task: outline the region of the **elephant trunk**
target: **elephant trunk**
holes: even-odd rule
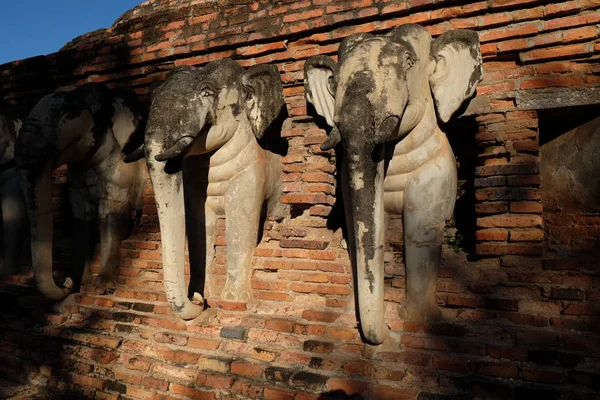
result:
[[[185,136],[179,139],[172,147],[165,151],[155,156],[156,161],[162,162],[163,161],[167,161],[171,159],[175,158],[181,155],[195,139],[195,136]]]
[[[53,223],[52,217],[51,184],[52,161],[47,161],[40,170],[21,170],[21,180],[26,200],[30,223],[31,237],[31,247],[32,267],[38,288],[45,297],[57,301],[62,300],[71,293],[71,288],[61,288],[56,285],[53,278],[52,265]]]
[[[164,171],[165,164],[156,160],[151,150],[152,146],[147,145],[145,150],[149,152],[146,158],[156,201],[162,240],[162,254],[164,282],[168,303],[176,315],[185,320],[194,319],[202,313],[203,307],[193,303],[188,299],[184,269],[185,235],[185,218],[184,195],[182,172],[170,174]]]
[[[367,341],[375,345],[381,344],[385,340],[388,330],[384,322],[384,223],[383,190],[384,173],[383,152],[382,146],[375,146],[375,153],[356,146],[345,146],[345,162],[349,179],[348,194],[349,201],[347,215],[348,223],[352,225],[353,235],[355,239],[355,252],[359,315],[362,333]]]

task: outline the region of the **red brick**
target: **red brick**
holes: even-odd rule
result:
[[[301,20],[306,20],[319,17],[323,15],[323,10],[321,9],[313,9],[313,10],[297,13],[291,14],[287,14],[283,17],[283,21],[284,23],[295,22]]]
[[[336,321],[340,317],[340,313],[322,311],[312,310],[305,310],[302,314],[302,318],[311,321],[315,321],[326,322],[330,323]]]
[[[262,398],[262,394],[263,388],[257,384],[256,384],[251,381],[244,379],[235,380],[231,388],[231,393],[236,394],[244,398],[255,398],[257,399]]]
[[[508,210],[508,203],[503,201],[498,202],[489,202],[477,203],[475,206],[475,210],[477,214],[497,214],[506,213]]]
[[[577,1],[569,1],[556,4],[550,4],[545,7],[546,16],[551,17],[555,17],[555,16],[571,12],[571,13],[580,11],[579,5]]]
[[[523,380],[531,382],[548,383],[552,383],[556,384],[564,381],[564,373],[562,369],[555,369],[535,367],[525,367],[522,371]]]
[[[251,357],[258,360],[270,362],[274,360],[276,358],[277,354],[277,353],[269,351],[259,348],[255,348],[252,352]]]
[[[286,332],[290,333],[293,331],[294,323],[293,321],[278,319],[269,319],[266,323],[266,329],[275,331],[280,332]]]
[[[505,25],[511,22],[511,16],[507,13],[501,13],[499,14],[487,14],[480,17],[480,26],[484,27],[488,27],[498,25]],[[489,31],[481,35],[480,36],[480,41],[485,42],[484,38],[486,33],[489,33]]]
[[[540,150],[539,149],[539,144],[537,140],[523,140],[519,141],[516,141],[512,143],[514,149],[519,152],[528,152],[535,153]],[[509,180],[509,185],[512,186],[525,186],[523,185],[515,184]]]
[[[550,60],[589,54],[594,52],[593,46],[590,44],[574,44],[558,47],[536,49],[519,54],[519,57],[522,62],[539,62],[543,60]]]
[[[476,366],[476,371],[481,374],[491,376],[509,379],[518,377],[518,369],[516,365],[510,364],[501,364],[483,363]]]
[[[132,387],[131,386],[127,387],[126,393],[128,397],[131,396],[134,398],[143,399],[147,399],[152,397],[153,393],[136,387]]]
[[[498,52],[501,53],[521,50],[525,49],[529,47],[528,43],[529,43],[527,39],[514,39],[512,40],[504,41],[497,44]]]
[[[92,378],[94,377],[80,375],[76,374],[71,374],[72,382],[78,385],[87,386],[95,388],[101,390],[103,389],[106,381],[102,379]]]
[[[509,214],[504,214],[502,215],[498,215],[483,217],[477,219],[477,226],[484,228],[506,228],[529,227],[541,227],[543,222],[541,216],[537,215]]]
[[[137,373],[129,372],[131,371],[119,370],[115,370],[114,372],[116,380],[121,381],[134,385],[140,385],[142,380],[142,375]]]
[[[557,333],[539,330],[531,330],[527,331],[517,332],[516,337],[516,341],[517,345],[535,346],[544,347],[549,347],[558,346],[560,341],[559,337]]]
[[[499,345],[491,344],[487,344],[486,352],[488,356],[492,358],[499,359],[506,359],[516,361],[527,361],[527,351],[521,348],[515,347],[511,347]]]
[[[244,376],[253,377],[257,377],[261,376],[264,370],[263,366],[242,361],[234,361],[231,365],[231,373]]]
[[[199,383],[203,386],[213,389],[229,389],[232,385],[235,378],[230,376],[225,376],[206,374],[199,374],[197,381]]]
[[[544,16],[544,7],[540,6],[540,7],[531,8],[527,9],[521,9],[511,12],[511,15],[513,22],[518,22],[527,20],[531,20],[542,19]]]
[[[181,385],[175,383],[171,383],[169,388],[169,392],[178,395],[184,396],[189,398],[207,400],[216,400],[216,393],[211,392]]]
[[[291,302],[293,299],[289,294],[280,292],[260,292],[258,297],[262,300],[270,301],[285,302]]]
[[[508,238],[508,230],[504,229],[484,229],[476,231],[476,239],[479,241],[506,241]]]
[[[563,339],[564,347],[569,350],[577,351],[590,352],[590,353],[597,352],[597,346],[598,340],[596,336],[585,336],[580,333],[575,334],[562,334]]]
[[[167,390],[169,385],[169,382],[168,382],[150,377],[145,377],[143,380],[143,387],[149,389],[153,390],[164,391],[163,392]]]
[[[532,228],[534,229],[511,229],[509,239],[510,242],[518,242],[527,241],[532,242],[539,241],[543,241],[544,237],[544,231],[541,229]]]
[[[592,316],[600,316],[600,305],[588,303],[574,303],[569,305],[561,312],[565,315],[571,315]]]
[[[535,3],[539,1],[540,0],[491,0],[490,4],[489,2],[489,7],[492,9],[504,8],[509,7],[519,6],[523,7],[527,4],[531,3]]]
[[[546,21],[545,26],[545,30],[552,30],[561,29],[569,27],[579,26],[597,23],[600,19],[596,12],[586,12],[585,14],[553,19]]]
[[[532,202],[524,201],[519,202],[510,202],[510,213],[542,213],[543,208],[541,202],[537,202],[531,201]]]
[[[487,188],[477,189],[475,195],[477,201],[490,201],[513,200],[541,200],[541,192],[538,188],[518,187],[508,187],[506,188]]]
[[[184,26],[185,25],[185,21],[174,21],[176,22],[172,22],[162,27],[161,26],[161,31],[169,31],[178,29]]]
[[[458,307],[466,307],[473,308],[483,306],[484,302],[481,298],[477,298],[455,294],[449,294],[447,300],[447,306]]]
[[[555,87],[576,86],[583,84],[583,76],[558,76],[560,77],[548,78],[535,78],[524,80],[521,84],[520,89],[526,90],[529,89],[535,89],[551,87]]]
[[[194,348],[206,350],[216,350],[220,346],[221,342],[217,340],[190,337],[187,343],[187,346]]]
[[[181,350],[176,350],[172,351],[166,351],[163,355],[165,360],[170,361],[175,363],[190,364],[194,364],[199,360],[199,355],[197,354]]]
[[[470,368],[470,363],[468,359],[459,357],[442,355],[434,355],[432,360],[432,364],[433,368],[438,369],[451,371],[456,372],[468,372]]]
[[[542,245],[536,244],[520,244],[498,243],[487,242],[489,243],[481,243],[476,246],[476,253],[482,255],[541,255],[543,251]]]
[[[470,17],[472,18],[452,19],[450,22],[452,29],[472,29],[478,27],[479,23],[479,19],[476,17]]]
[[[476,167],[476,176],[510,175],[533,174],[537,174],[539,171],[539,166],[536,164],[511,164],[507,165],[497,165]]]
[[[491,41],[497,41],[501,39],[521,37],[522,36],[529,36],[537,34],[539,32],[540,24],[537,22],[532,22],[526,23],[514,27],[508,28],[504,28],[483,32],[480,36],[480,41],[483,43]]]
[[[138,357],[126,354],[122,354],[120,364],[126,366],[129,370],[144,371],[148,371],[150,367],[151,363],[149,359],[146,359],[142,357]]]
[[[516,85],[515,81],[511,81],[507,81],[499,83],[488,85],[483,86],[483,85],[478,86],[477,91],[477,95],[481,96],[491,94],[495,94],[509,92],[516,90]]]
[[[482,56],[486,57],[487,56],[491,56],[496,55],[498,51],[497,44],[495,43],[485,43],[487,44],[482,44],[480,48],[481,50]]]
[[[295,396],[295,392],[291,391],[287,391],[274,389],[270,388],[265,388],[263,394],[265,399],[272,400],[294,400]]]
[[[419,337],[407,335],[403,335],[401,339],[401,343],[405,346],[411,348],[433,350],[446,350],[448,347],[447,343],[443,339],[437,338],[429,338]]]
[[[382,400],[410,400],[415,399],[419,392],[420,391],[404,388],[400,388],[381,386],[370,386],[370,392],[373,397],[374,398]]]

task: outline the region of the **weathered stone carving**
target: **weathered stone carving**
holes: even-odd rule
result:
[[[325,56],[312,57],[305,64],[306,98],[333,129],[322,148],[329,149],[342,142],[344,159],[341,180],[351,247],[357,270],[358,299],[361,328],[366,340],[374,344],[381,344],[388,333],[384,321],[383,265],[384,247],[384,212],[403,214],[407,293],[400,317],[411,320],[429,320],[438,317],[440,312],[436,303],[436,285],[445,221],[453,212],[457,186],[456,163],[450,146],[438,123],[446,123],[468,97],[472,96],[482,75],[482,64],[478,38],[476,32],[464,30],[451,31],[434,40],[427,31],[419,25],[407,24],[396,28],[386,35],[355,34],[345,39],[339,47],[339,64]]]
[[[0,101],[0,196],[4,246],[2,265],[0,269],[0,274],[15,274],[21,272],[19,266],[19,257],[27,230],[27,213],[18,173],[14,161],[14,149],[16,140],[22,121],[16,115],[12,107]]]
[[[285,209],[279,202],[281,191],[281,167],[280,156],[262,149],[257,142],[280,113],[284,105],[282,84],[276,67],[267,65],[251,67],[246,71],[233,60],[225,59],[210,63],[202,68],[189,68],[176,71],[155,91],[146,131],[145,152],[156,200],[161,231],[164,280],[168,302],[176,314],[184,319],[193,319],[203,311],[202,296],[206,270],[213,264],[217,216],[226,215],[227,269],[227,281],[221,296],[224,301],[245,302],[250,299],[251,258],[257,243],[260,216],[265,202],[268,215],[283,215]],[[192,277],[187,293],[185,285],[184,264],[185,226],[187,230]],[[183,155],[182,172],[173,172],[171,167],[179,161]],[[195,299],[193,304],[189,299],[189,293]]]
[[[90,278],[89,263],[93,252],[94,234],[91,224],[96,216],[100,225],[101,265],[99,283],[115,283],[115,271],[118,264],[120,241],[127,236],[133,210],[141,208],[141,198],[145,178],[142,163],[127,164],[123,162],[124,150],[137,147],[136,140],[142,141],[143,133],[138,132],[142,119],[141,107],[133,93],[125,90],[111,90],[101,84],[87,84],[78,88],[71,87],[62,89],[41,99],[26,118],[16,143],[15,160],[20,172],[30,220],[32,265],[38,288],[47,297],[59,301],[78,287],[82,279],[87,282]],[[52,235],[53,229],[51,193],[51,172],[62,164],[68,164],[70,185],[69,198],[74,218],[74,254],[71,274],[62,287],[56,286],[52,274]]]

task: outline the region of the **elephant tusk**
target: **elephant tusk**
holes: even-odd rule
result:
[[[67,277],[64,282],[63,285],[64,288],[69,290],[69,292],[73,291],[74,285],[74,284],[73,280],[69,277]]]
[[[202,295],[197,292],[194,292],[192,297],[191,300],[192,303],[198,306],[204,307],[205,300],[204,299]]]
[[[325,141],[320,147],[322,151],[326,151],[331,149],[335,147],[341,140],[341,136],[340,132],[338,128],[334,126],[331,131],[328,137]]]
[[[155,156],[155,160],[161,162],[169,160],[177,157],[193,142],[195,138],[190,136],[185,136],[180,139],[169,149]]]
[[[137,161],[145,156],[145,147],[146,146],[142,145],[132,152],[125,156],[126,157],[122,160],[126,163],[129,163]]]

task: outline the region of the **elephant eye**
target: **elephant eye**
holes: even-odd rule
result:
[[[207,88],[206,88],[202,90],[201,95],[203,97],[210,97],[214,95],[214,92],[211,90]]]

